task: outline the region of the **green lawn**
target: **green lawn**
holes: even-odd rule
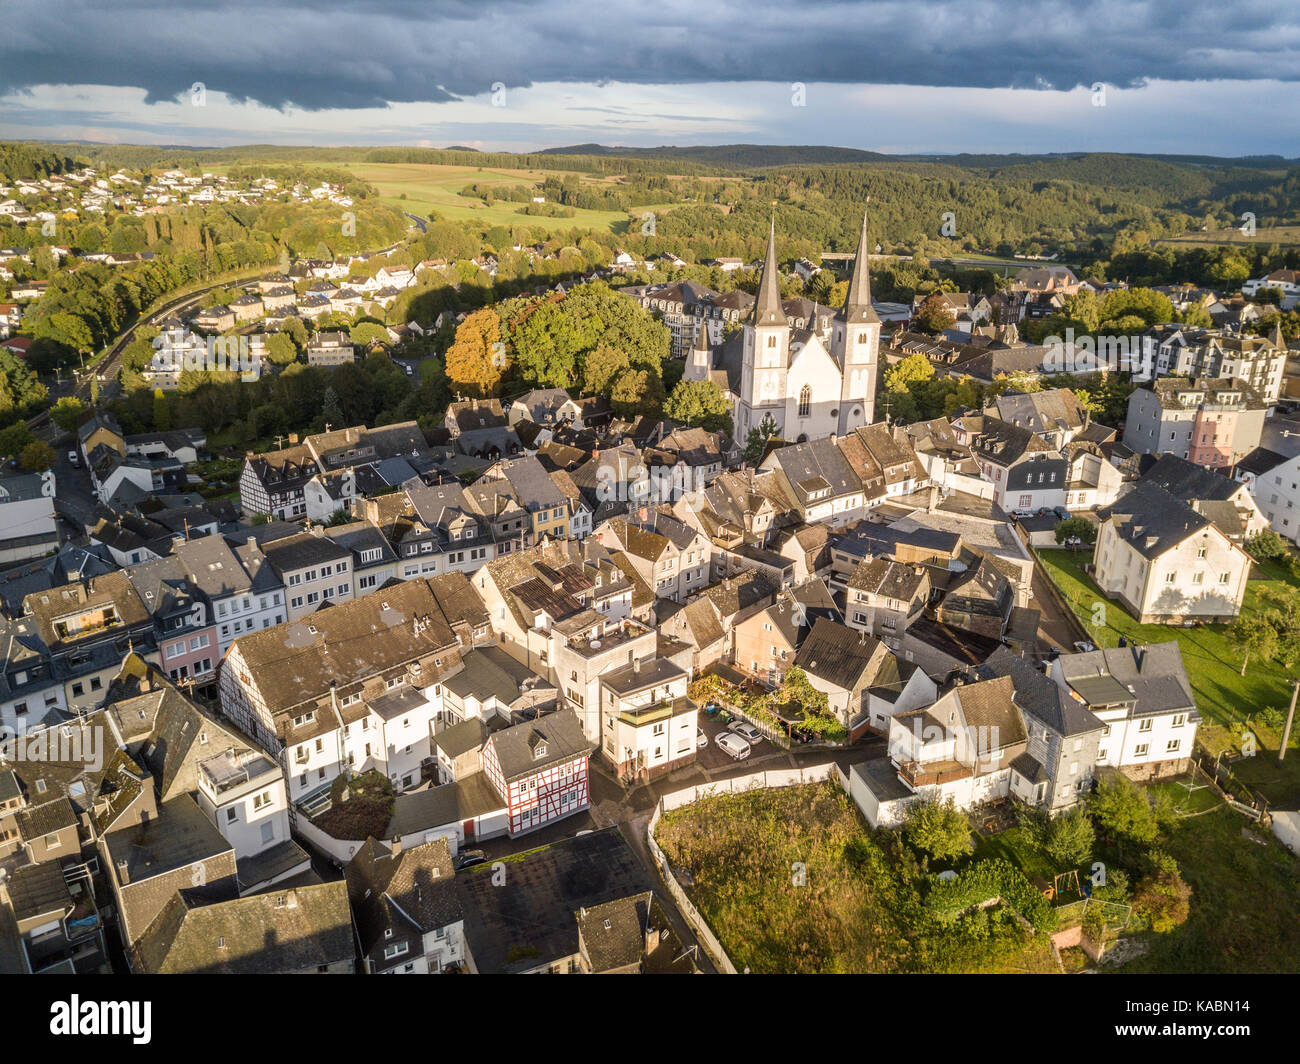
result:
[[[985,859],[1004,859],[1020,868],[1030,880],[1037,884],[1044,883],[1053,884],[1055,875],[1070,869],[1055,867],[1047,857],[1029,842],[1023,827],[1014,827],[992,836],[978,835],[975,850],[967,860],[974,861]]]
[[[1183,876],[1192,889],[1190,916],[1185,924],[1166,934],[1147,936],[1152,952],[1124,966],[1122,972],[1240,973],[1300,971],[1300,860],[1288,853],[1267,829],[1257,828],[1245,817],[1222,804],[1216,811],[1180,820],[1161,844],[1178,862]],[[1255,842],[1247,833],[1264,841]]]
[[[1234,771],[1249,785],[1261,790],[1272,802],[1282,802],[1300,794],[1300,756],[1290,752],[1281,769],[1275,760],[1281,732],[1258,719],[1258,713],[1269,708],[1285,714],[1292,693],[1287,672],[1275,661],[1250,660],[1244,677],[1240,674],[1242,655],[1226,638],[1226,625],[1202,625],[1190,628],[1140,624],[1117,602],[1106,599],[1082,568],[1091,555],[1060,550],[1040,550],[1039,555],[1052,578],[1098,646],[1115,647],[1121,635],[1140,643],[1178,641],[1203,723],[1198,732],[1198,743],[1213,756],[1239,750],[1243,729],[1248,726],[1258,738],[1258,756],[1234,764]],[[1264,591],[1300,594],[1300,582],[1277,563],[1257,563],[1243,602],[1243,612],[1260,609]],[[1093,605],[1104,604],[1104,624],[1092,625]],[[1294,729],[1288,751],[1300,749],[1300,729]]]

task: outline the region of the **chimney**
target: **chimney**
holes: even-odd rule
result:
[[[117,866],[119,881],[122,886],[129,885],[130,881],[129,870],[129,863],[124,859],[118,861]]]
[[[247,536],[246,545],[251,548],[255,548],[257,545],[257,540],[255,536],[251,535]]]
[[[289,433],[288,436],[288,441],[291,446],[297,445],[299,442],[299,437],[297,433]]]
[[[391,853],[394,857],[399,856],[402,852],[402,844],[400,836],[395,835],[391,841]]]
[[[633,666],[634,674],[639,674],[640,668],[640,659],[634,659]]]

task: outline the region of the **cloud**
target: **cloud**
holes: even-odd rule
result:
[[[402,103],[440,104],[485,93],[495,81],[514,88],[553,82],[687,84],[760,81],[988,88],[1070,89],[1099,82],[1128,87],[1159,80],[1269,79],[1300,82],[1300,12],[1287,3],[1192,0],[1174,6],[1111,0],[1085,4],[1048,0],[865,0],[808,0],[796,6],[784,0],[663,0],[651,5],[642,0],[416,0],[274,0],[257,4],[202,0],[123,0],[92,6],[78,0],[7,0],[0,49],[0,93],[70,83],[142,88],[149,103],[181,98],[197,82],[230,98],[284,110],[367,109]]]

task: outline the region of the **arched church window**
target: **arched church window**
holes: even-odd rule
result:
[[[812,397],[810,385],[805,385],[802,389],[800,393],[798,412],[798,416],[802,418],[810,416]]]

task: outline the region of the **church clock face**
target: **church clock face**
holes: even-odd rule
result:
[[[761,395],[764,400],[772,400],[776,398],[776,378],[774,374],[764,374],[762,382]]]

